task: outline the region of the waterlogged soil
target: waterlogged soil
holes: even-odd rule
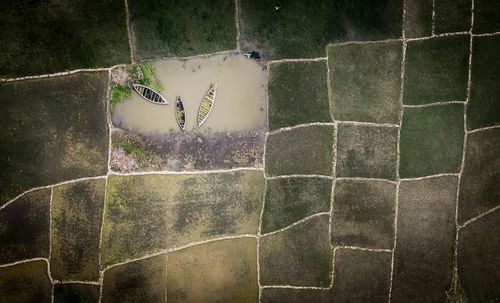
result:
[[[261,65],[241,55],[230,53],[225,54],[187,59],[173,59],[152,61],[156,76],[163,87],[162,95],[169,101],[170,105],[156,105],[145,100],[135,92],[114,109],[112,115],[113,124],[118,127],[137,132],[143,135],[164,134],[180,131],[175,118],[175,102],[177,95],[182,98],[186,114],[186,128],[188,132],[198,128],[196,124],[199,105],[203,97],[212,83],[218,83],[216,99],[209,117],[200,129],[215,131],[238,131],[265,127],[267,114],[266,95],[266,70]]]
[[[178,132],[169,134],[146,136],[129,131],[115,130],[112,135],[113,147],[112,145],[111,166],[112,170],[122,172],[159,170],[178,171],[201,170],[229,169],[237,167],[262,167],[263,149],[265,142],[265,129],[244,131],[204,133]],[[131,151],[127,149],[125,143],[131,143],[138,148]]]

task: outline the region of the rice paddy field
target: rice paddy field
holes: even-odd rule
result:
[[[373,1],[321,0],[249,0],[71,1],[41,0],[2,3],[0,50],[0,303],[21,302],[73,303],[144,302],[249,302],[262,303],[393,302],[500,303],[500,24],[500,2],[489,0],[377,0]],[[217,84],[217,98],[204,125],[196,125],[198,107],[211,82]],[[170,101],[169,105],[150,104],[133,90],[131,83],[149,86]],[[187,130],[177,128],[175,105],[177,95],[183,99]],[[259,52],[259,60],[242,56],[252,51]]]

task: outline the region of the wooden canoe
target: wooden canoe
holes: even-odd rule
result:
[[[205,95],[202,100],[199,108],[197,120],[198,126],[201,126],[207,119],[213,107],[215,101],[216,95],[217,84],[211,84],[210,87]]]
[[[134,90],[146,100],[154,104],[164,105],[168,105],[169,103],[166,99],[157,92],[150,88],[146,86],[138,84],[132,84]]]
[[[176,112],[175,110],[176,118],[177,122],[181,130],[185,130],[186,118],[184,107],[183,103],[180,97],[181,96],[177,96],[176,101]]]

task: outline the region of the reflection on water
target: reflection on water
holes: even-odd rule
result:
[[[199,104],[209,87],[210,83],[218,83],[217,96],[211,113],[208,119],[202,126],[201,130],[210,129],[214,131],[237,131],[247,129],[262,129],[266,123],[267,110],[265,93],[266,85],[266,73],[260,65],[238,54],[224,54],[207,57],[185,60],[174,59],[160,60],[152,62],[159,80],[164,88],[162,95],[169,101],[171,105],[156,105],[146,101],[135,92],[123,102],[117,105],[113,112],[112,118],[114,125],[146,135],[155,133],[164,134],[173,131],[180,131],[175,118],[175,96],[180,95],[184,103],[186,114],[186,130],[189,131],[197,127],[196,121]]]

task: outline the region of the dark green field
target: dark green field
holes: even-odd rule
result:
[[[131,0],[129,4],[134,45],[135,56],[140,59],[168,56],[187,56],[210,53],[225,50],[236,49],[236,34],[234,14],[234,0],[224,0],[203,1],[195,0],[179,0],[163,1],[149,0],[145,1],[137,0]]]
[[[71,2],[51,0],[39,1],[10,1],[2,2],[2,15],[0,19],[0,27],[2,31],[0,38],[0,77],[11,77],[51,73],[84,68],[108,67],[117,64],[130,63],[130,52],[127,35],[125,9],[122,0],[76,0]]]
[[[66,76],[4,83],[0,83],[0,97],[4,109],[0,113],[0,128],[4,131],[0,133],[0,185],[2,189],[0,196],[2,203],[30,188],[56,183],[77,178],[102,175],[107,172],[108,134],[108,126],[106,118],[106,92],[108,84],[108,72],[94,72],[90,73],[80,73]]]
[[[328,43],[336,41],[352,41],[381,40],[391,38],[397,38],[401,36],[402,3],[398,0],[357,1],[353,2],[348,0],[328,0],[312,1],[304,0],[282,1],[255,0],[253,1],[241,1],[241,43],[242,51],[256,50],[261,51],[265,59],[298,58],[321,57],[325,56],[325,47]]]
[[[327,85],[327,69],[326,62],[322,61],[316,62],[295,62],[274,64],[270,65],[268,84],[269,94],[269,127],[271,130],[289,126],[294,126],[299,124],[315,122],[331,122],[331,118],[329,112],[329,107]]]

